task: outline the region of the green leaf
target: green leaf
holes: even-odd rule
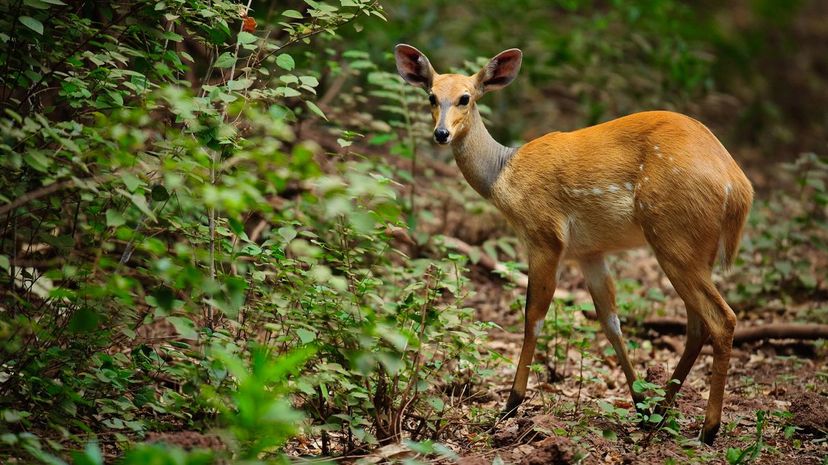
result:
[[[167,200],[171,197],[168,192],[164,186],[156,184],[152,188],[151,194],[151,198],[155,201],[162,202]]]
[[[297,232],[295,228],[288,226],[278,228],[277,232],[282,239],[286,243],[291,241],[297,236]]]
[[[289,10],[285,10],[282,14],[282,15],[290,18],[299,19],[303,19],[303,16],[299,11],[290,9]]]
[[[328,119],[322,110],[314,103],[310,101],[305,101],[305,103],[310,110],[310,111],[327,121]]]
[[[258,38],[254,35],[245,31],[241,31],[243,32],[240,32],[237,38],[238,43],[243,45],[252,43],[258,40]]]
[[[24,153],[23,158],[26,164],[38,171],[45,172],[48,170],[53,161],[42,152],[34,150],[31,150]]]
[[[218,68],[231,68],[236,61],[235,55],[229,52],[223,52],[216,60],[214,66]]]
[[[282,92],[282,93],[284,97],[297,97],[301,95],[300,92],[295,89],[288,87],[282,87],[278,89]]]
[[[232,80],[227,83],[229,89],[236,91],[246,89],[254,82],[250,79],[239,79],[237,80]]]
[[[19,16],[19,21],[27,27],[37,33],[43,35],[44,30],[43,25],[40,21],[34,18],[27,16]]]
[[[276,57],[276,64],[281,68],[291,72],[295,67],[295,62],[293,58],[288,54],[281,54]]]
[[[126,223],[125,219],[120,212],[114,209],[108,209],[106,212],[106,225],[109,227],[117,227],[122,225]]]
[[[297,329],[297,334],[302,342],[304,344],[308,344],[316,339],[316,334],[309,330],[302,328]]]
[[[640,379],[636,379],[633,383],[633,392],[638,393],[644,393],[648,389],[646,381]]]
[[[316,77],[312,76],[302,76],[298,78],[300,80],[302,84],[312,87],[315,87],[319,85],[319,83]]]
[[[7,255],[0,255],[0,269],[7,270],[11,269],[10,268],[10,261]]]
[[[86,333],[97,329],[101,318],[97,312],[87,308],[81,308],[73,315],[69,323],[69,329],[74,332],[79,333]]]
[[[83,452],[78,451],[72,452],[73,461],[74,465],[103,465],[104,463],[103,456],[96,442],[89,442],[86,446]]]
[[[170,31],[165,31],[162,35],[163,38],[174,42],[179,42],[183,41],[183,36],[174,32]]]
[[[440,412],[444,410],[445,406],[444,402],[441,398],[437,397],[428,397],[427,402],[435,411]]]
[[[738,448],[728,447],[726,454],[726,459],[729,464],[734,465],[740,462],[742,454],[742,450]]]
[[[286,74],[281,76],[280,75],[280,80],[286,84],[297,84],[298,82],[298,78],[294,75],[290,74]]]
[[[195,329],[195,325],[191,319],[187,318],[174,316],[167,317],[167,319],[175,328],[179,335],[184,338],[193,340],[198,339],[198,334]]]
[[[27,6],[37,9],[41,9],[41,10],[50,8],[49,7],[47,3],[40,0],[23,0],[25,1],[23,3]]]
[[[124,184],[129,192],[135,192],[138,187],[144,183],[134,175],[130,173],[127,173],[122,176],[122,180]]]

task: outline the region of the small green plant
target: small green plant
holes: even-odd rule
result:
[[[766,411],[758,410],[756,413],[756,425],[752,443],[744,448],[738,448],[730,447],[727,449],[725,457],[730,465],[739,465],[752,462],[759,457],[764,447],[764,432]]]
[[[633,381],[633,392],[643,397],[642,400],[636,403],[636,413],[635,417],[642,422],[651,426],[656,426],[660,424],[664,421],[663,415],[655,412],[656,408],[665,400],[666,391],[659,385],[640,379]]]

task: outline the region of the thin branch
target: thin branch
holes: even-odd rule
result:
[[[0,206],[0,215],[3,215],[32,201],[64,189],[75,187],[79,180],[83,183],[90,182],[99,184],[107,182],[120,176],[124,173],[120,171],[111,174],[91,177],[77,180],[71,179],[54,183],[34,190],[26,193],[6,204]]]

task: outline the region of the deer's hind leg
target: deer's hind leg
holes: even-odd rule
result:
[[[689,372],[692,368],[709,336],[708,332],[704,323],[701,319],[698,312],[687,311],[686,342],[684,350],[676,367],[665,389],[666,392],[665,399],[657,408],[657,412],[664,415],[667,409],[672,406],[676,396],[684,382]]]
[[[711,445],[720,427],[722,406],[736,320],[736,315],[720,295],[712,281],[712,269],[718,248],[718,227],[715,235],[698,235],[699,224],[683,237],[674,236],[664,240],[656,237],[648,237],[661,266],[685,304],[688,316],[688,338],[687,345],[673,376],[677,381],[682,382],[694,363],[705,341],[709,339],[714,353],[709,395],[704,424],[699,439]],[[670,400],[680,388],[676,386],[666,389]],[[703,237],[712,238],[705,241]]]

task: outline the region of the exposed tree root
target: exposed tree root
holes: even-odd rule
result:
[[[774,323],[760,326],[737,327],[734,336],[734,343],[745,343],[773,339],[788,339],[805,340],[828,339],[828,325],[816,324]],[[661,334],[681,334],[685,332],[686,323],[682,318],[666,317],[644,319],[643,326]]]

